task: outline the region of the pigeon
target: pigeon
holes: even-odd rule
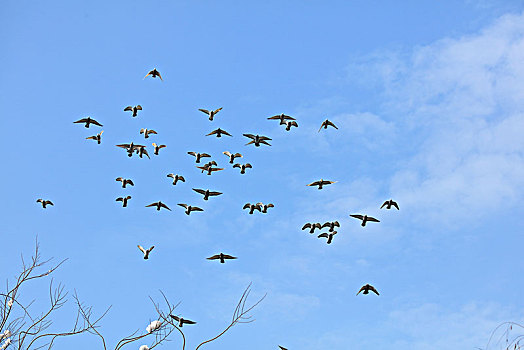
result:
[[[220,259],[220,263],[225,263],[225,260],[228,259],[236,259],[238,258],[230,255],[229,255],[221,253],[220,254],[214,255],[210,257],[206,258],[209,260],[213,260]]]
[[[336,125],[332,123],[332,122],[327,119],[326,120],[322,122],[321,126],[318,131],[319,133],[322,128],[327,129],[329,125],[330,126],[335,127],[333,128],[338,129],[338,127],[334,126]]]
[[[149,134],[156,134],[158,133],[154,130],[145,128],[141,128],[140,133],[140,134],[144,134],[145,138],[149,138]]]
[[[195,206],[192,206],[182,203],[177,204],[182,207],[186,208],[185,214],[189,216],[192,211],[204,211],[204,210],[200,208]]]
[[[150,159],[150,157],[146,149],[146,146],[142,146],[136,145],[135,148],[136,153],[138,154],[140,158],[142,158],[144,154]]]
[[[266,118],[269,120],[278,120],[280,121],[280,125],[284,125],[286,122],[286,120],[294,120],[296,119],[292,117],[284,114],[283,113],[281,114]]]
[[[261,212],[263,213],[267,213],[268,208],[272,208],[275,206],[271,203],[267,204],[263,204],[262,202],[259,202],[255,204],[257,205],[261,208]]]
[[[103,132],[103,129],[101,132],[96,135],[85,138],[88,139],[96,140],[98,144],[101,144],[101,136]]]
[[[216,161],[211,161],[205,164],[201,167],[196,166],[202,170],[201,173],[204,173],[202,172],[209,170],[207,169],[213,165],[217,166],[217,165]]]
[[[173,178],[173,185],[176,185],[178,181],[186,182],[183,176],[176,174],[171,173],[166,176],[169,177]]]
[[[179,327],[183,327],[183,324],[196,324],[196,322],[173,315],[169,315],[171,318],[178,322],[179,322]]]
[[[208,115],[209,116],[209,120],[212,121],[215,115],[221,110],[222,110],[222,107],[215,110],[211,110],[211,111],[204,109],[200,109],[198,110]]]
[[[332,233],[320,233],[322,234],[318,235],[318,238],[327,238],[327,244],[331,244],[332,240],[334,235],[337,234],[337,231],[333,231]]]
[[[123,203],[122,207],[127,207],[128,200],[132,198],[132,197],[128,195],[127,197],[119,197],[115,200],[118,201],[122,201]]]
[[[98,122],[94,119],[92,119],[89,117],[85,118],[83,118],[74,122],[75,123],[85,123],[85,128],[89,128],[90,124],[93,124],[102,127],[103,125]]]
[[[335,181],[330,181],[321,179],[318,181],[316,181],[309,184],[306,186],[318,186],[318,190],[321,190],[325,184],[326,185],[332,184],[337,182]]]
[[[244,134],[242,135],[251,139],[252,140],[245,145],[253,144],[257,147],[259,147],[261,143],[266,145],[271,146],[267,141],[267,140],[271,140],[271,138],[264,136],[248,134]]]
[[[220,171],[225,169],[223,168],[214,168],[210,165],[202,167],[198,166],[196,167],[204,171],[207,171],[207,175],[211,175],[211,173],[215,171]]]
[[[160,201],[159,202],[155,202],[145,206],[148,207],[152,207],[156,206],[158,212],[162,208],[164,208],[171,211],[171,209],[165,204]]]
[[[188,152],[186,152],[190,155],[192,155],[196,157],[196,163],[200,163],[200,159],[203,157],[212,157],[209,154],[205,153]]]
[[[362,286],[356,295],[363,291],[363,294],[369,294],[369,291],[371,291],[378,295],[380,295],[378,291],[372,285],[368,284],[367,284],[363,286]]]
[[[381,210],[385,205],[386,207],[386,209],[391,209],[392,206],[399,210],[399,206],[398,206],[397,202],[396,202],[391,199],[386,201],[385,201],[380,208]]]
[[[350,214],[350,216],[358,219],[362,220],[361,226],[363,227],[367,225],[365,224],[368,222],[380,222],[378,219],[365,215],[364,216],[359,214]]]
[[[209,196],[217,196],[222,194],[221,192],[211,191],[208,189],[206,190],[193,188],[194,191],[200,194],[204,195],[204,200],[208,200]]]
[[[219,138],[223,135],[226,135],[231,137],[233,136],[226,131],[219,128],[218,128],[207,134],[204,136],[217,135],[215,136]]]
[[[302,230],[305,230],[306,228],[310,228],[310,232],[308,233],[313,234],[314,232],[314,230],[318,228],[320,230],[322,227],[320,223],[306,223],[302,228]]]
[[[224,151],[223,154],[224,154],[230,158],[230,159],[229,163],[233,164],[234,163],[234,159],[238,157],[243,157],[242,154],[238,153],[236,153],[234,154],[227,151]]]
[[[138,110],[142,110],[142,109],[141,105],[138,105],[134,106],[128,106],[124,108],[124,111],[132,111],[132,117],[136,117],[138,112]]]
[[[247,203],[243,206],[243,210],[250,208],[249,214],[253,214],[254,210],[259,210],[257,211],[261,212],[261,208],[259,204],[253,204]]]
[[[161,322],[157,320],[154,321],[149,324],[146,329],[147,333],[151,333],[157,330],[161,327]]]
[[[43,208],[45,209],[47,205],[51,205],[54,206],[54,204],[49,200],[44,200],[40,198],[36,200],[37,203],[41,203]]]
[[[120,144],[115,146],[122,148],[123,148],[127,151],[128,155],[128,157],[132,157],[132,156],[135,151],[138,153],[140,148],[144,147],[146,146],[140,145],[135,145],[133,142],[129,144]]]
[[[245,174],[246,167],[247,168],[252,168],[251,164],[250,163],[242,164],[237,163],[233,165],[233,168],[239,168],[241,169],[240,174]]]
[[[155,246],[152,246],[148,249],[147,250],[142,247],[141,245],[137,245],[140,250],[144,255],[144,257],[143,257],[145,260],[149,259],[149,255],[152,250],[153,250]]]
[[[166,145],[157,145],[156,143],[152,143],[152,145],[154,148],[154,153],[155,155],[159,155],[159,150],[166,147]]]
[[[338,221],[333,221],[335,222],[327,222],[322,225],[321,228],[329,227],[329,232],[333,232],[335,227],[340,227],[340,225]]]
[[[295,121],[288,121],[284,124],[286,125],[286,129],[284,130],[289,131],[290,131],[291,127],[298,127],[298,123]]]
[[[147,75],[142,79],[144,79],[150,75],[151,75],[152,78],[156,78],[158,76],[163,82],[163,80],[159,71],[155,68],[153,70],[149,71]]]

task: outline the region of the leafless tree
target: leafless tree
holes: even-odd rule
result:
[[[484,349],[488,350],[497,348],[507,350],[519,350],[524,348],[524,326],[518,323],[514,322],[504,322],[500,324],[493,330],[486,346]]]

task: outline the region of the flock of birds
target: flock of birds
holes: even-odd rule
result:
[[[327,239],[327,244],[331,244],[337,232],[335,229],[341,226],[337,220],[323,223],[306,223],[301,230],[309,229],[311,235],[317,230],[329,229],[327,232],[321,232],[317,237]],[[142,159],[144,155],[150,158],[146,145],[131,143],[115,145],[125,150],[129,158],[135,154]],[[251,169],[252,165],[248,163],[243,164],[234,162],[238,158],[243,158],[243,154],[224,151],[223,153],[227,158],[232,167],[240,169],[240,174],[245,174],[247,169]],[[297,119],[285,114],[270,116],[266,119],[279,121],[279,125],[285,125],[285,130],[290,131],[292,127],[298,128]],[[243,133],[243,136],[250,140],[245,145],[253,145],[258,148],[262,145],[271,146],[269,137],[263,135]],[[247,203],[243,206],[243,210],[249,209],[248,214],[253,214],[255,210],[265,214],[269,208],[275,208],[273,203],[266,204],[259,202],[257,203]],[[212,160],[204,164],[195,166],[203,173],[210,175],[214,172],[225,170],[219,167],[216,161]],[[350,216],[361,221],[361,226],[365,227],[368,222],[381,222],[372,216],[361,214],[350,214]],[[220,192],[207,189],[193,188],[195,192],[201,194],[206,201],[211,197],[222,195]],[[86,117],[73,122],[84,125],[86,129],[92,125],[103,127],[101,123],[90,117]],[[236,257],[222,252],[207,258],[209,260],[219,260],[222,264],[227,260],[238,259]],[[337,182],[321,179],[306,185],[322,190],[326,186]],[[200,212],[205,210],[200,207],[183,203],[178,203],[179,206],[185,209],[185,214],[189,215],[193,212]],[[193,156],[197,165],[205,158],[211,158],[211,154],[190,151],[186,154]],[[379,296],[378,290],[369,283],[360,288],[357,294],[369,294],[370,291]],[[209,121],[213,121],[222,108],[212,110],[200,109],[198,110],[208,116]],[[205,135],[210,136],[214,135],[219,138],[223,136],[233,136],[222,128],[218,128]],[[124,107],[124,111],[131,112],[133,118],[138,116],[139,111],[143,110],[141,105]],[[172,185],[177,185],[178,182],[187,182],[182,175],[171,173],[166,176],[172,179]],[[158,212],[162,209],[171,210],[165,203],[159,201],[144,206],[155,208]],[[399,210],[398,203],[391,199],[384,202],[380,208],[390,209],[395,208]],[[195,324],[196,322],[173,315],[171,317],[178,322],[180,328],[185,324]],[[132,179],[119,177],[115,180],[121,183],[124,189],[128,186],[134,186]],[[143,259],[149,259],[150,253],[154,249],[154,245],[147,249],[138,244],[139,249],[143,254]],[[146,139],[158,133],[154,130],[142,128],[139,133]],[[329,127],[339,129],[334,123],[327,119],[322,122],[318,132]],[[117,202],[122,202],[122,207],[127,207],[132,197],[129,195],[116,198]],[[101,144],[103,130],[95,135],[85,138]],[[148,77],[163,79],[160,73],[155,69],[148,72],[144,79]],[[158,156],[160,150],[167,146],[163,144],[152,143],[154,155]],[[36,201],[41,204],[44,209],[55,204],[49,200],[40,198]],[[282,350],[287,349],[279,345]],[[153,327],[153,323],[147,328]]]

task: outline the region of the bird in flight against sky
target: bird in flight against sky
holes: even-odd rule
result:
[[[319,231],[322,227],[320,223],[306,223],[302,228],[302,230],[304,230],[308,228],[310,228],[310,229],[309,233],[312,234],[314,233],[315,229],[319,229]]]
[[[145,138],[149,138],[149,134],[156,134],[158,133],[154,130],[145,128],[141,128],[140,133],[140,134],[144,134]]]
[[[186,209],[185,212],[186,215],[191,215],[189,214],[193,211],[204,211],[204,210],[198,207],[189,205],[184,203],[179,203],[178,205],[185,208]]]
[[[151,75],[152,78],[156,78],[158,76],[163,82],[163,80],[159,71],[155,68],[153,70],[149,71],[147,75],[144,78],[144,79],[149,76]]]
[[[318,186],[318,190],[321,190],[325,184],[326,185],[332,184],[337,182],[335,181],[330,181],[321,179],[318,181],[316,181],[309,184],[306,186]]]
[[[363,294],[369,294],[370,291],[374,292],[375,294],[379,295],[379,293],[376,289],[376,288],[369,284],[365,284],[367,285],[362,286],[356,295],[357,295],[361,292],[363,292]]]
[[[321,126],[318,131],[319,133],[322,128],[327,129],[329,125],[330,126],[335,127],[333,128],[338,129],[338,127],[336,127],[334,123],[333,123],[327,119],[326,120],[322,122]]]
[[[399,210],[399,206],[398,206],[397,202],[396,202],[391,199],[386,201],[385,201],[380,208],[381,209],[386,206],[386,209],[391,209],[392,206]]]
[[[140,145],[135,145],[135,150],[137,154],[138,154],[140,158],[143,158],[143,155],[146,155],[150,160],[150,157],[146,149],[146,146]]]
[[[212,172],[224,170],[224,168],[213,168],[212,165],[208,165],[204,166],[201,167],[199,166],[196,167],[204,171],[207,171],[207,175],[211,175],[212,173]]]
[[[216,135],[218,138],[222,136],[222,135],[226,135],[231,137],[233,136],[226,131],[219,128],[217,128],[211,132],[205,135],[205,136]]]
[[[224,154],[230,158],[230,159],[229,163],[233,164],[234,163],[234,159],[239,157],[243,157],[242,154],[238,153],[231,153],[228,151],[224,151],[223,154]]]
[[[264,136],[249,134],[244,134],[242,135],[251,139],[252,140],[245,145],[253,144],[257,147],[261,146],[260,145],[260,144],[264,144],[270,146],[271,146],[267,141],[272,139],[268,137]]]
[[[89,117],[86,118],[83,118],[74,122],[75,123],[85,123],[85,128],[89,128],[90,125],[93,124],[101,127],[104,126],[97,121],[96,120]]]
[[[286,115],[282,113],[282,114],[266,118],[269,120],[278,120],[281,122],[278,124],[283,125],[285,124],[287,120],[294,120],[296,119],[288,115]]]
[[[215,110],[211,110],[201,109],[198,110],[208,115],[210,121],[213,121],[214,116],[221,110],[222,110],[222,107]]]
[[[137,245],[140,250],[141,250],[144,255],[143,259],[147,260],[149,257],[150,252],[154,249],[155,246],[152,246],[148,249],[147,250],[142,247],[141,245]]]
[[[176,174],[171,173],[166,176],[169,177],[173,178],[173,185],[176,185],[178,181],[186,182],[183,176]]]
[[[126,188],[127,183],[128,184],[132,186],[134,186],[134,184],[132,180],[131,179],[127,179],[120,177],[116,178],[116,181],[118,181],[122,182],[122,188]]]
[[[368,222],[380,222],[379,220],[373,217],[365,215],[355,214],[350,214],[350,216],[356,218],[360,220],[362,220],[361,226],[363,227],[367,225],[365,224]]]
[[[338,221],[335,221],[331,222],[327,222],[322,225],[321,228],[329,227],[329,231],[332,232],[333,232],[335,227],[340,227],[340,225]]]
[[[237,163],[233,165],[233,168],[240,168],[240,174],[245,174],[246,167],[247,168],[252,168],[251,164],[250,163],[242,164]]]
[[[101,136],[104,131],[103,130],[96,135],[85,138],[88,139],[96,140],[98,144],[101,144]]]
[[[127,207],[128,200],[132,198],[132,197],[128,195],[127,197],[119,197],[115,200],[118,201],[122,201],[123,203],[122,207]]]
[[[333,231],[332,233],[320,233],[322,234],[318,235],[318,238],[327,238],[327,244],[331,244],[332,240],[334,235],[337,234],[337,231]]]
[[[162,208],[164,208],[171,211],[171,209],[165,204],[160,201],[159,202],[155,202],[145,206],[146,207],[156,207],[158,212]]]
[[[152,145],[154,148],[154,153],[155,155],[159,155],[159,150],[166,147],[166,145],[157,145],[156,143],[152,143]]]
[[[188,152],[186,152],[190,155],[194,156],[196,159],[196,163],[200,163],[201,158],[206,157],[210,157],[212,156],[206,153]]]
[[[136,117],[139,110],[142,110],[142,106],[141,105],[137,105],[135,106],[128,106],[124,108],[124,111],[132,111],[132,117]]]
[[[251,210],[249,212],[249,214],[253,214],[254,212],[254,210],[259,210],[257,211],[261,212],[261,208],[259,204],[255,204],[247,203],[243,206],[243,210],[247,209]]]
[[[274,206],[275,205],[271,203],[267,204],[263,204],[262,202],[259,202],[255,204],[257,205],[261,208],[261,212],[263,213],[267,213],[268,208],[273,208]]]
[[[284,130],[289,131],[290,131],[291,127],[298,127],[298,123],[295,121],[288,121],[284,124],[286,125],[286,129]]]
[[[193,188],[194,191],[205,196],[202,198],[207,201],[210,196],[217,196],[222,194],[221,192],[211,191],[208,189],[206,190]]]
[[[45,209],[47,206],[48,205],[54,206],[54,204],[49,200],[44,200],[40,198],[36,200],[37,203],[41,203],[43,208]]]
[[[220,253],[207,258],[209,260],[214,260],[219,259],[220,261],[220,263],[225,263],[225,260],[232,259],[236,259],[238,258],[230,255]]]
[[[178,322],[179,322],[179,327],[183,327],[183,324],[196,324],[196,322],[173,315],[170,315],[171,318]]]

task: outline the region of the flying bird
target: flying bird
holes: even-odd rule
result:
[[[211,173],[215,171],[220,171],[225,169],[223,168],[214,168],[210,165],[206,166],[204,166],[202,167],[198,166],[196,167],[204,171],[207,171],[207,175],[211,175]]]
[[[159,155],[159,150],[166,147],[166,145],[157,145],[156,143],[152,143],[152,145],[154,148],[154,153],[155,155]]]
[[[243,210],[248,209],[250,209],[249,214],[253,214],[254,212],[254,210],[259,210],[257,211],[261,212],[261,208],[259,204],[253,204],[247,203],[243,206]]]
[[[146,260],[149,259],[149,255],[152,250],[153,250],[155,246],[152,246],[148,249],[147,250],[142,247],[141,245],[137,245],[140,250],[141,250],[144,255],[144,257],[142,257]]]
[[[302,228],[302,230],[305,230],[306,228],[310,228],[310,229],[309,233],[312,234],[314,233],[315,229],[317,229],[318,227],[319,231],[322,227],[320,223],[306,223]]]
[[[156,207],[158,212],[162,208],[164,208],[171,211],[171,209],[165,204],[160,201],[159,202],[155,202],[145,206],[146,207]]]
[[[217,165],[216,161],[211,161],[205,164],[201,167],[196,166],[202,170],[201,173],[203,173],[203,172],[208,170],[208,168],[214,165],[217,166]]]
[[[233,164],[235,158],[242,157],[243,157],[242,154],[238,153],[233,153],[235,154],[228,152],[230,151],[224,151],[223,154],[224,154],[230,158],[230,159],[229,163]]]
[[[330,181],[321,179],[318,181],[316,181],[309,184],[306,186],[318,186],[318,190],[321,190],[325,184],[326,185],[332,184],[338,182],[336,181]]]
[[[153,70],[149,71],[147,75],[142,79],[144,79],[149,76],[151,75],[152,78],[156,78],[158,76],[163,82],[163,80],[159,71],[155,68]]]
[[[229,255],[221,253],[220,254],[214,255],[210,257],[206,258],[209,260],[213,260],[220,259],[220,263],[225,263],[225,260],[228,259],[236,259],[238,258],[230,255]]]
[[[231,137],[233,136],[226,131],[219,128],[218,128],[207,134],[204,136],[217,135],[215,136],[219,138],[223,135],[226,135]]]
[[[150,157],[146,149],[146,146],[142,146],[136,145],[135,148],[136,153],[138,154],[141,159],[145,154],[150,160]]]
[[[327,119],[326,120],[322,122],[321,126],[318,131],[319,133],[322,128],[327,129],[329,125],[330,126],[335,127],[333,128],[338,129],[338,127],[336,127],[334,123],[333,123]]]
[[[133,142],[129,144],[120,144],[115,146],[122,148],[126,150],[128,154],[128,157],[132,157],[132,156],[135,151],[138,151],[138,149],[146,146],[140,145],[135,145]]]
[[[98,144],[101,144],[101,136],[103,132],[103,129],[101,132],[96,135],[85,138],[88,139],[96,140]]]
[[[320,233],[322,234],[318,235],[318,238],[327,238],[327,244],[331,244],[332,240],[334,235],[337,234],[337,231],[333,231],[332,233]]]
[[[222,194],[221,192],[211,191],[208,189],[206,190],[193,188],[194,191],[200,194],[204,195],[204,200],[209,200],[207,199],[211,196],[217,196]]]
[[[252,140],[245,145],[253,144],[257,147],[261,146],[260,145],[260,144],[264,144],[270,146],[271,146],[267,141],[272,139],[268,137],[264,136],[248,134],[244,134],[242,135],[251,139]]]
[[[222,107],[215,110],[211,110],[211,111],[204,109],[200,109],[198,110],[208,115],[209,116],[209,120],[212,121],[215,115],[221,110],[222,110]]]
[[[376,288],[369,284],[365,284],[367,285],[362,286],[356,295],[363,291],[363,294],[369,294],[369,291],[371,291],[378,295],[380,295]]]
[[[278,124],[283,125],[286,123],[286,120],[294,120],[296,119],[292,117],[284,114],[283,113],[281,114],[266,118],[269,120],[278,120],[281,122]]]
[[[385,201],[380,208],[381,210],[385,205],[386,207],[386,209],[391,209],[392,206],[399,210],[399,206],[398,206],[397,202],[396,202],[391,199],[386,201]]]
[[[116,181],[118,181],[122,182],[122,188],[126,188],[127,183],[128,184],[132,186],[134,186],[134,184],[132,180],[131,179],[127,179],[120,177],[116,178]]]
[[[286,125],[286,129],[284,130],[289,131],[290,131],[291,127],[298,127],[298,123],[295,121],[288,121],[284,124]]]
[[[204,210],[200,208],[195,206],[191,206],[184,203],[179,203],[178,205],[185,208],[186,209],[185,214],[189,216],[192,211],[204,211]]]
[[[132,117],[136,117],[139,110],[143,110],[142,109],[141,105],[137,105],[135,106],[128,106],[124,108],[124,111],[132,111]]]
[[[55,206],[54,205],[50,200],[44,200],[40,198],[36,200],[37,203],[41,203],[43,208],[45,209],[47,205]]]
[[[90,124],[93,124],[102,127],[103,125],[98,122],[94,119],[92,119],[89,117],[85,118],[83,118],[74,122],[75,123],[85,123],[85,128],[89,128]]]
[[[338,221],[334,221],[332,222],[327,222],[322,225],[321,228],[329,227],[329,232],[333,232],[335,227],[340,227],[340,225]]]
[[[233,168],[240,168],[240,174],[245,174],[246,167],[247,168],[252,168],[251,164],[250,163],[242,164],[237,163],[233,165]]]
[[[204,157],[210,157],[212,156],[206,153],[189,152],[187,152],[188,154],[193,156],[196,157],[196,163],[200,163],[200,159]]]
[[[171,173],[166,176],[169,177],[173,178],[173,185],[176,185],[178,181],[186,182],[183,176],[176,174]]]
[[[272,208],[275,206],[271,203],[267,204],[263,204],[262,202],[259,202],[255,204],[257,205],[261,208],[261,212],[263,213],[267,213],[268,208]]]
[[[145,128],[141,128],[140,130],[140,134],[144,134],[145,138],[149,138],[149,134],[156,134],[158,133],[154,130]]]
[[[173,315],[169,315],[171,318],[178,322],[179,322],[179,327],[183,327],[183,324],[196,324],[196,322]]]
[[[115,200],[118,201],[122,201],[123,203],[122,207],[127,207],[128,200],[132,198],[132,197],[128,195],[127,197],[119,197]]]
[[[379,220],[373,217],[365,215],[355,214],[350,214],[350,216],[356,218],[360,220],[362,220],[361,226],[363,227],[367,225],[365,224],[368,222],[380,222]]]

